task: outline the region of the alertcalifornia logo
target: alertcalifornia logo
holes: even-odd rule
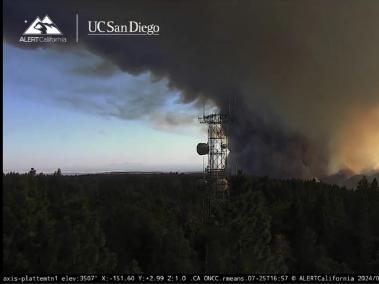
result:
[[[47,14],[42,20],[37,16],[33,22],[28,25],[26,29],[20,38],[19,42],[32,43],[68,43],[67,37],[63,34],[55,23],[51,19]],[[28,24],[28,20],[24,20],[25,24]]]
[[[156,24],[146,24],[139,21],[127,21],[123,23],[117,23],[113,20],[88,20],[88,31],[85,36],[149,36],[147,37],[155,36],[159,36],[160,30],[160,26]],[[38,15],[30,24],[28,20],[24,21],[25,25],[25,29],[18,42],[29,43],[68,43],[68,39],[53,20],[47,14],[41,19]],[[79,43],[79,15],[77,12],[75,15],[75,42]]]

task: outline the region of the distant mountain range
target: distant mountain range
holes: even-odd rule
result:
[[[344,186],[349,189],[354,189],[356,188],[358,183],[362,178],[365,175],[369,182],[371,182],[375,178],[379,181],[379,171],[366,173],[367,174],[355,174],[350,171],[344,170],[346,171],[341,171],[335,174],[321,178],[319,179],[323,182],[331,184],[335,184],[340,186]]]

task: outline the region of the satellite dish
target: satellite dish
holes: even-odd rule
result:
[[[199,143],[197,146],[197,153],[200,155],[207,155],[209,152],[209,147],[207,143]]]

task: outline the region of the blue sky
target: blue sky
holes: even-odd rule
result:
[[[197,121],[197,116],[201,111],[192,104],[181,104],[179,91],[168,89],[166,79],[156,80],[148,73],[135,76],[120,71],[117,67],[86,51],[60,51],[49,48],[43,49],[19,49],[4,43],[3,54],[3,81],[3,139],[3,166],[4,172],[14,171],[25,172],[34,167],[39,172],[52,172],[58,168],[67,173],[113,171],[193,171],[202,169],[202,157],[198,156],[195,150],[196,144],[207,139],[204,129]]]

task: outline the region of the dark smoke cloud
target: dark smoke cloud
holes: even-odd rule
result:
[[[268,175],[278,177],[311,177],[323,173],[327,166],[327,161],[321,149],[316,147],[308,138],[288,128],[288,126],[276,119],[264,119],[263,115],[259,115],[261,109],[254,112],[244,113],[244,106],[238,106],[238,113],[232,116],[232,121],[230,130],[230,141],[232,149],[238,149],[231,156],[230,164],[233,171],[240,168],[244,169],[259,176]]]
[[[80,12],[80,44],[59,48],[86,49],[117,65],[121,70],[134,74],[150,71],[157,78],[168,78],[171,87],[181,90],[183,103],[192,102],[200,97],[212,100],[222,111],[226,111],[231,98],[237,98],[234,125],[231,132],[232,152],[239,166],[254,173],[281,176],[309,177],[324,174],[335,157],[329,145],[340,128],[350,123],[350,114],[358,108],[370,111],[379,107],[379,58],[377,54],[379,49],[379,2],[375,0],[297,1],[150,1],[68,1],[62,2],[5,0],[4,34],[6,41],[18,46],[18,38],[25,28],[24,20],[49,14],[73,42],[75,29],[74,12]],[[112,20],[119,24],[131,20],[160,25],[160,36],[152,38],[91,38],[85,35],[87,31],[87,20]],[[346,166],[337,162],[337,167]]]
[[[196,122],[198,113],[194,104],[180,104],[180,92],[173,90],[169,90],[167,80],[158,80],[148,73],[135,76],[122,72],[115,65],[107,67],[111,62],[106,62],[92,54],[82,54],[72,53],[62,54],[52,49],[44,51],[22,50],[12,47],[7,43],[4,47],[4,56],[7,60],[3,67],[5,71],[4,78],[5,84],[19,84],[16,95],[43,103],[105,117],[114,117],[124,120],[138,120],[161,130],[179,133],[191,133],[190,129],[194,130],[199,126]],[[97,66],[106,66],[105,70],[98,70]]]

